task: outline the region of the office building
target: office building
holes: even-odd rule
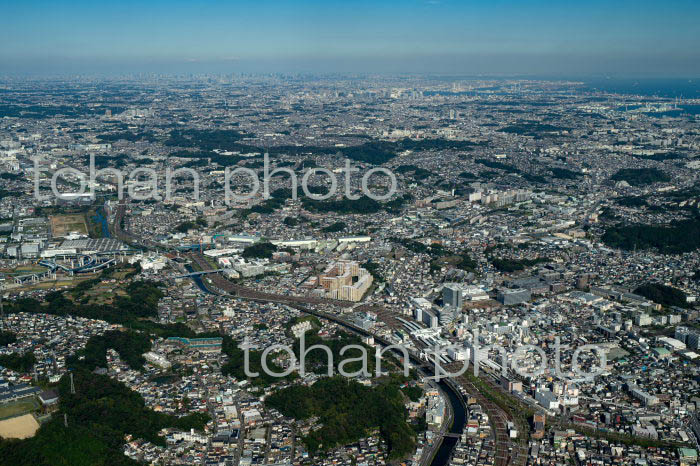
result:
[[[454,284],[448,284],[443,287],[443,302],[445,306],[450,306],[455,309],[461,309],[463,304],[462,289],[458,285]]]
[[[507,289],[498,293],[498,300],[504,305],[514,305],[523,303],[528,302],[531,298],[531,292],[526,289]]]

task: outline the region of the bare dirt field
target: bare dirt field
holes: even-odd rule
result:
[[[56,215],[50,217],[51,232],[54,237],[60,237],[68,235],[71,232],[78,232],[87,235],[88,233],[88,227],[84,215],[80,214],[73,214],[69,215]]]
[[[13,438],[16,439],[23,439],[33,437],[39,428],[39,424],[32,414],[26,414],[21,416],[0,421],[0,437],[7,439]]]

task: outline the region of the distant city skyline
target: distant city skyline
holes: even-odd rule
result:
[[[629,76],[648,75],[674,77],[700,76],[700,36],[696,22],[700,16],[700,4],[689,0],[592,2],[503,1],[408,0],[404,1],[356,2],[323,1],[163,2],[54,2],[32,1],[3,5],[0,21],[0,74],[120,73],[129,72],[301,72],[464,73],[567,75],[611,74]]]

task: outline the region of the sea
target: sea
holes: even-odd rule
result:
[[[586,89],[622,94],[644,96],[652,96],[668,98],[673,98],[696,99],[700,98],[700,78],[676,78],[672,79],[666,78],[649,78],[631,79],[609,78],[592,78],[594,79],[582,80]]]

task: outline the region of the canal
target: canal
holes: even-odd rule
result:
[[[445,380],[438,383],[443,392],[447,394],[453,413],[453,421],[448,433],[459,434],[463,433],[466,423],[466,409],[461,397]],[[430,466],[447,466],[457,443],[458,439],[451,437],[445,437],[432,461]]]

